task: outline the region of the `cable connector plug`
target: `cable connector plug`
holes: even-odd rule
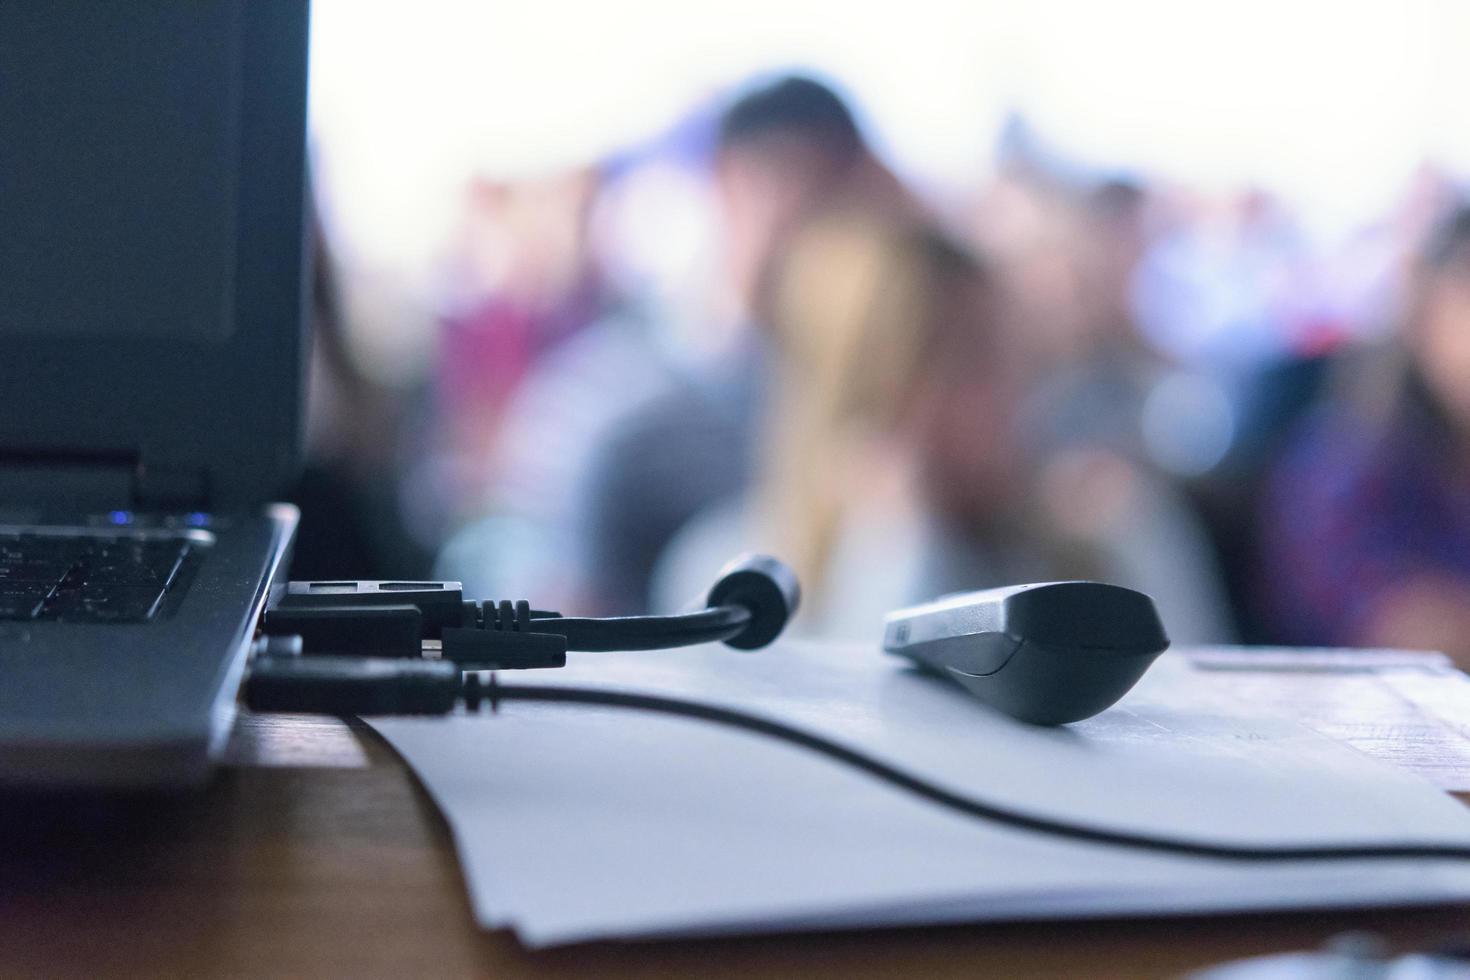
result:
[[[441,633],[441,658],[457,663],[463,669],[522,669],[563,667],[566,663],[568,641],[565,635],[537,631],[536,624],[560,618],[555,614],[533,611],[526,600],[516,602],[484,603],[479,618],[479,628],[444,628]]]
[[[460,698],[462,687],[461,668],[447,661],[335,656],[331,657],[265,657],[251,663],[243,688],[244,703],[251,711],[347,715],[443,715],[452,711]]]

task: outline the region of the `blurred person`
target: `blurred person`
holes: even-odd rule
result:
[[[486,491],[487,460],[493,453],[503,415],[520,384],[546,354],[602,316],[614,303],[588,242],[588,208],[602,177],[590,168],[536,180],[502,181],[474,180],[468,190],[463,229],[446,276],[446,309],[440,330],[432,400],[427,464],[439,475],[434,509],[442,524],[436,533],[445,534],[463,517],[477,513]]]
[[[787,76],[756,86],[735,100],[720,118],[712,177],[719,206],[724,310],[711,314],[710,330],[733,322],[731,349],[707,368],[681,373],[617,421],[588,464],[574,524],[582,583],[576,590],[581,606],[599,612],[646,610],[655,561],[670,539],[688,519],[717,500],[741,493],[753,473],[756,434],[769,368],[766,332],[769,269],[792,237],[815,213],[840,201],[853,208],[900,210],[905,199],[896,180],[873,158],[848,107],[830,87],[806,76]]]
[[[1143,341],[1135,322],[1130,296],[1134,273],[1149,241],[1146,229],[1147,190],[1134,182],[1114,178],[1052,205],[1054,230],[1047,260],[1061,269],[1053,278],[1065,283],[1064,290],[1038,288],[1033,270],[1038,259],[1010,250],[1005,272],[1018,284],[1020,309],[1016,312],[1047,362],[1036,387],[1026,395],[1026,425],[1041,450],[1081,445],[1118,453],[1136,465],[1156,466],[1144,435],[1144,411],[1149,394],[1169,369],[1166,360]]]
[[[984,187],[974,217],[974,241],[1003,271],[1015,303],[1021,308],[1033,346],[1059,361],[1070,360],[1075,354],[1087,312],[1082,294],[1082,277],[1078,261],[1082,224],[1073,189],[1030,165],[1006,169]]]
[[[1470,666],[1470,207],[1460,205],[1426,241],[1410,279],[1401,335],[1392,347],[1358,364],[1345,389],[1324,400],[1298,431],[1274,472],[1262,508],[1258,593],[1278,639],[1295,643],[1411,647],[1443,650],[1464,667]]]
[[[1194,636],[1217,641],[1232,639],[1239,627],[1236,566],[1226,562],[1237,527],[1214,522],[1217,510],[1201,509],[1198,478],[1226,454],[1232,432],[1228,401],[1218,380],[1176,364],[1146,341],[1137,324],[1132,293],[1140,263],[1155,238],[1157,200],[1147,187],[1127,178],[1110,178],[1085,187],[1030,181],[1011,187],[1011,195],[1026,187],[1038,204],[1031,234],[1050,247],[1006,245],[1004,271],[1018,289],[1016,316],[1042,358],[1035,381],[1023,395],[1021,422],[1028,454],[1036,459],[1044,484],[1091,474],[1098,478],[1142,485],[1153,506],[1168,510],[1167,528],[1155,547],[1180,547],[1193,556],[1200,581],[1190,587]],[[1001,229],[981,229],[993,240]],[[1037,268],[1053,270],[1050,276],[1038,276]],[[993,202],[985,216],[998,214]]]
[[[691,326],[706,322],[714,240],[714,205],[707,175],[712,115],[700,108],[652,141],[612,158],[601,167],[605,176],[589,208],[590,240],[616,303],[601,317],[558,345],[537,362],[506,403],[492,451],[485,461],[487,492],[481,516],[454,534],[440,552],[439,576],[460,581],[479,595],[527,594],[551,605],[570,608],[582,605],[578,513],[581,485],[591,460],[617,420],[668,387],[720,341],[714,328],[691,337]]]
[[[1076,175],[1065,181],[1023,158],[1024,167],[1013,162],[986,190],[975,217],[976,240],[1008,282],[1016,317],[1042,362],[1035,385],[1025,395],[1024,426],[1035,451],[1052,452],[1080,446],[1116,453],[1129,463],[1167,475],[1177,475],[1173,459],[1163,458],[1145,422],[1151,394],[1179,368],[1144,338],[1135,315],[1134,286],[1141,261],[1155,241],[1154,194],[1144,185],[1123,177],[1080,183]]]
[[[776,357],[758,476],[743,499],[713,506],[680,532],[661,563],[658,589],[661,609],[690,597],[730,552],[757,546],[789,559],[803,581],[805,598],[800,624],[810,634],[870,639],[880,635],[883,613],[898,606],[957,590],[1068,578],[1095,578],[1139,588],[1155,595],[1171,634],[1186,642],[1225,638],[1206,555],[1180,524],[1167,499],[1134,471],[1104,458],[1076,458],[1075,465],[1055,467],[1029,455],[1017,425],[1022,396],[1036,371],[1036,347],[1012,324],[1009,298],[994,272],[921,222],[895,223],[838,211],[804,229],[780,266],[773,292],[772,334]]]
[[[1176,195],[1150,192],[1131,181],[1113,179],[1079,193],[1050,190],[1062,232],[1048,260],[1065,269],[1068,303],[1024,293],[1027,324],[1052,324],[1042,335],[1052,362],[1027,398],[1026,429],[1037,453],[1058,455],[1057,465],[1069,466],[1088,454],[1115,457],[1108,465],[1135,468],[1176,502],[1181,528],[1188,523],[1210,553],[1228,598],[1220,612],[1236,634],[1260,641],[1266,634],[1254,604],[1255,512],[1264,471],[1280,448],[1282,438],[1319,389],[1326,359],[1320,355],[1347,334],[1342,324],[1311,312],[1320,308],[1305,253],[1262,244],[1293,240],[1284,214],[1261,194],[1230,199],[1225,215],[1198,204],[1182,207]],[[1158,322],[1149,336],[1140,327],[1138,317],[1161,316],[1161,283],[1177,277],[1178,303],[1191,294],[1190,276],[1205,280],[1231,270],[1255,269],[1258,285],[1245,290],[1259,305],[1259,330],[1281,331],[1282,347],[1238,359],[1186,358],[1181,347],[1158,344]],[[1211,241],[1228,260],[1223,269],[1209,270],[1200,243]],[[1190,314],[1210,319],[1210,303]],[[1236,328],[1221,325],[1222,338]]]

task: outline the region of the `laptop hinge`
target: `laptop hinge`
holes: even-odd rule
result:
[[[40,514],[97,513],[126,507],[146,511],[182,511],[207,509],[209,485],[206,472],[202,469],[158,466],[145,463],[128,454],[73,454],[0,451],[0,521],[35,518]]]
[[[126,455],[54,454],[0,451],[0,518],[7,520],[29,520],[48,513],[85,513],[112,509],[126,504],[131,498],[137,464],[134,458]]]
[[[133,495],[134,506],[141,510],[205,510],[208,502],[208,481],[206,471],[201,469],[160,467],[142,462],[134,470]]]

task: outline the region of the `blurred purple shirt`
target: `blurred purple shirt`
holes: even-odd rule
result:
[[[1309,418],[1268,480],[1259,522],[1261,566],[1259,597],[1274,633],[1286,642],[1353,646],[1365,642],[1380,600],[1395,587],[1426,573],[1470,583],[1470,481],[1463,466],[1455,464],[1443,437],[1403,416],[1390,426],[1375,424],[1342,410]]]

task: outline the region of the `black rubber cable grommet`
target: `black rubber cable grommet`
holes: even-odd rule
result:
[[[777,638],[800,605],[800,587],[795,573],[778,559],[765,555],[744,555],[727,564],[707,597],[708,606],[737,605],[749,610],[752,618],[742,631],[724,641],[728,646],[739,649],[756,649],[767,645]]]

